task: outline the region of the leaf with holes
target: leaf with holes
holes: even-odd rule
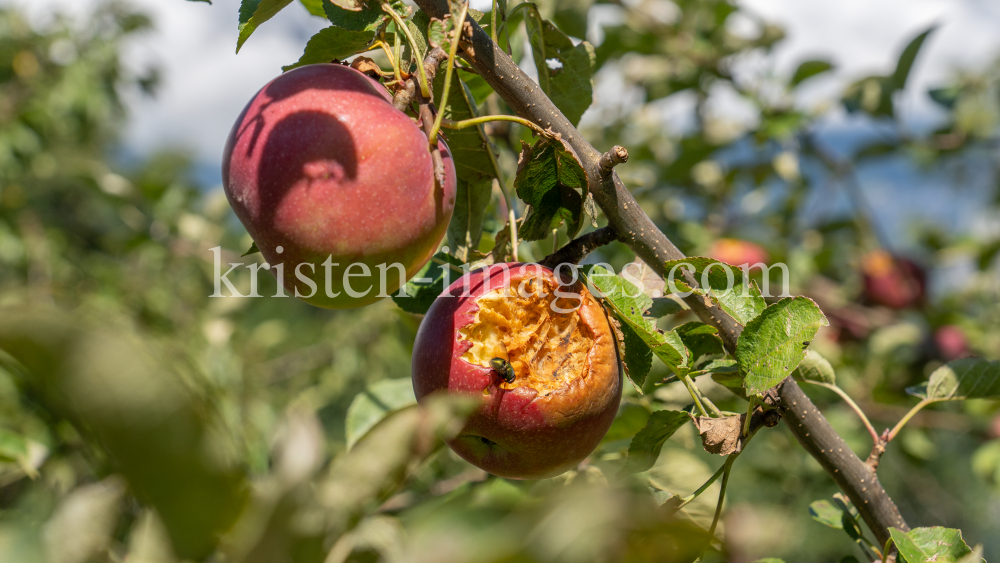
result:
[[[670,438],[678,429],[690,420],[690,415],[682,411],[669,411],[665,410],[655,412],[650,415],[645,427],[636,434],[630,443],[626,464],[618,473],[619,477],[648,470],[654,465],[666,440]]]
[[[522,142],[522,149],[518,162],[517,173],[514,184],[518,197],[531,206],[533,217],[526,217],[521,237],[528,241],[544,238],[555,224],[565,221],[571,238],[577,233],[582,225],[583,205],[583,194],[587,188],[587,175],[575,153],[563,140],[541,138],[533,146]]]
[[[739,338],[735,355],[744,378],[745,389],[748,395],[758,395],[777,384],[795,369],[805,356],[805,350],[821,326],[830,324],[819,308],[811,299],[804,297],[784,298],[769,306],[757,317],[748,323]]]
[[[591,79],[595,68],[596,60],[594,49],[586,40],[575,46],[571,39],[551,22],[538,18],[536,9],[533,16],[524,19],[541,88],[573,125],[577,125],[581,117],[593,100],[593,88]]]

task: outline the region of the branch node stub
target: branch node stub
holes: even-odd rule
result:
[[[610,176],[613,168],[619,164],[626,162],[628,159],[628,153],[626,149],[620,145],[616,145],[612,149],[601,156],[598,165],[600,174],[602,179]]]

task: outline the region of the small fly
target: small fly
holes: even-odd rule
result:
[[[490,365],[492,369],[498,373],[505,382],[509,384],[515,382],[515,373],[512,365],[509,361],[509,356],[506,348],[501,340],[500,345],[503,353],[503,357],[495,357],[490,360]]]

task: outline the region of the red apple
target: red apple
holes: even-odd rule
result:
[[[253,98],[234,125],[223,155],[223,185],[231,205],[286,290],[315,305],[328,308],[360,307],[394,292],[429,260],[444,236],[453,211],[456,188],[455,168],[445,142],[438,143],[446,164],[444,186],[436,185],[427,137],[411,118],[393,107],[386,89],[357,70],[334,63],[304,66],[275,78]]]
[[[942,357],[946,360],[952,360],[967,356],[970,352],[968,340],[963,330],[959,327],[955,325],[943,325],[934,331],[933,339],[936,346]]]
[[[554,476],[575,466],[592,452],[609,429],[620,403],[622,384],[613,334],[602,306],[580,282],[562,285],[551,270],[535,264],[506,263],[470,272],[451,285],[432,305],[419,328],[414,347],[412,373],[415,393],[419,402],[432,393],[443,392],[469,395],[482,399],[482,406],[470,417],[461,433],[448,443],[459,456],[494,475],[518,479],[536,479]],[[509,359],[514,381],[508,383],[490,361],[495,358]]]
[[[770,257],[768,252],[758,244],[752,242],[736,239],[725,238],[714,241],[708,253],[709,257],[731,265],[739,267],[748,264],[752,266],[759,263],[767,263]]]
[[[923,301],[925,294],[926,276],[922,268],[911,260],[894,256],[882,250],[867,253],[862,259],[861,266],[865,295],[870,302],[893,309],[902,309],[916,305]]]

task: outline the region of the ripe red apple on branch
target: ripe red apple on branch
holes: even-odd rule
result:
[[[534,264],[504,263],[470,272],[451,285],[434,303],[421,323],[414,347],[412,370],[415,394],[420,401],[435,392],[465,394],[483,399],[481,407],[469,418],[463,431],[448,444],[464,459],[493,474],[507,478],[532,479],[551,477],[572,468],[591,453],[609,429],[620,404],[622,382],[612,330],[602,307],[582,283],[562,284],[550,269]],[[508,363],[513,372],[510,383],[504,369]]]
[[[233,126],[223,157],[223,182],[229,202],[270,265],[287,291],[321,308],[348,308],[364,306],[394,292],[430,259],[444,236],[454,208],[457,175],[445,142],[438,142],[445,165],[445,181],[440,187],[435,183],[433,165],[426,135],[406,114],[394,108],[384,87],[355,69],[333,63],[303,66],[277,77],[254,97]]]

